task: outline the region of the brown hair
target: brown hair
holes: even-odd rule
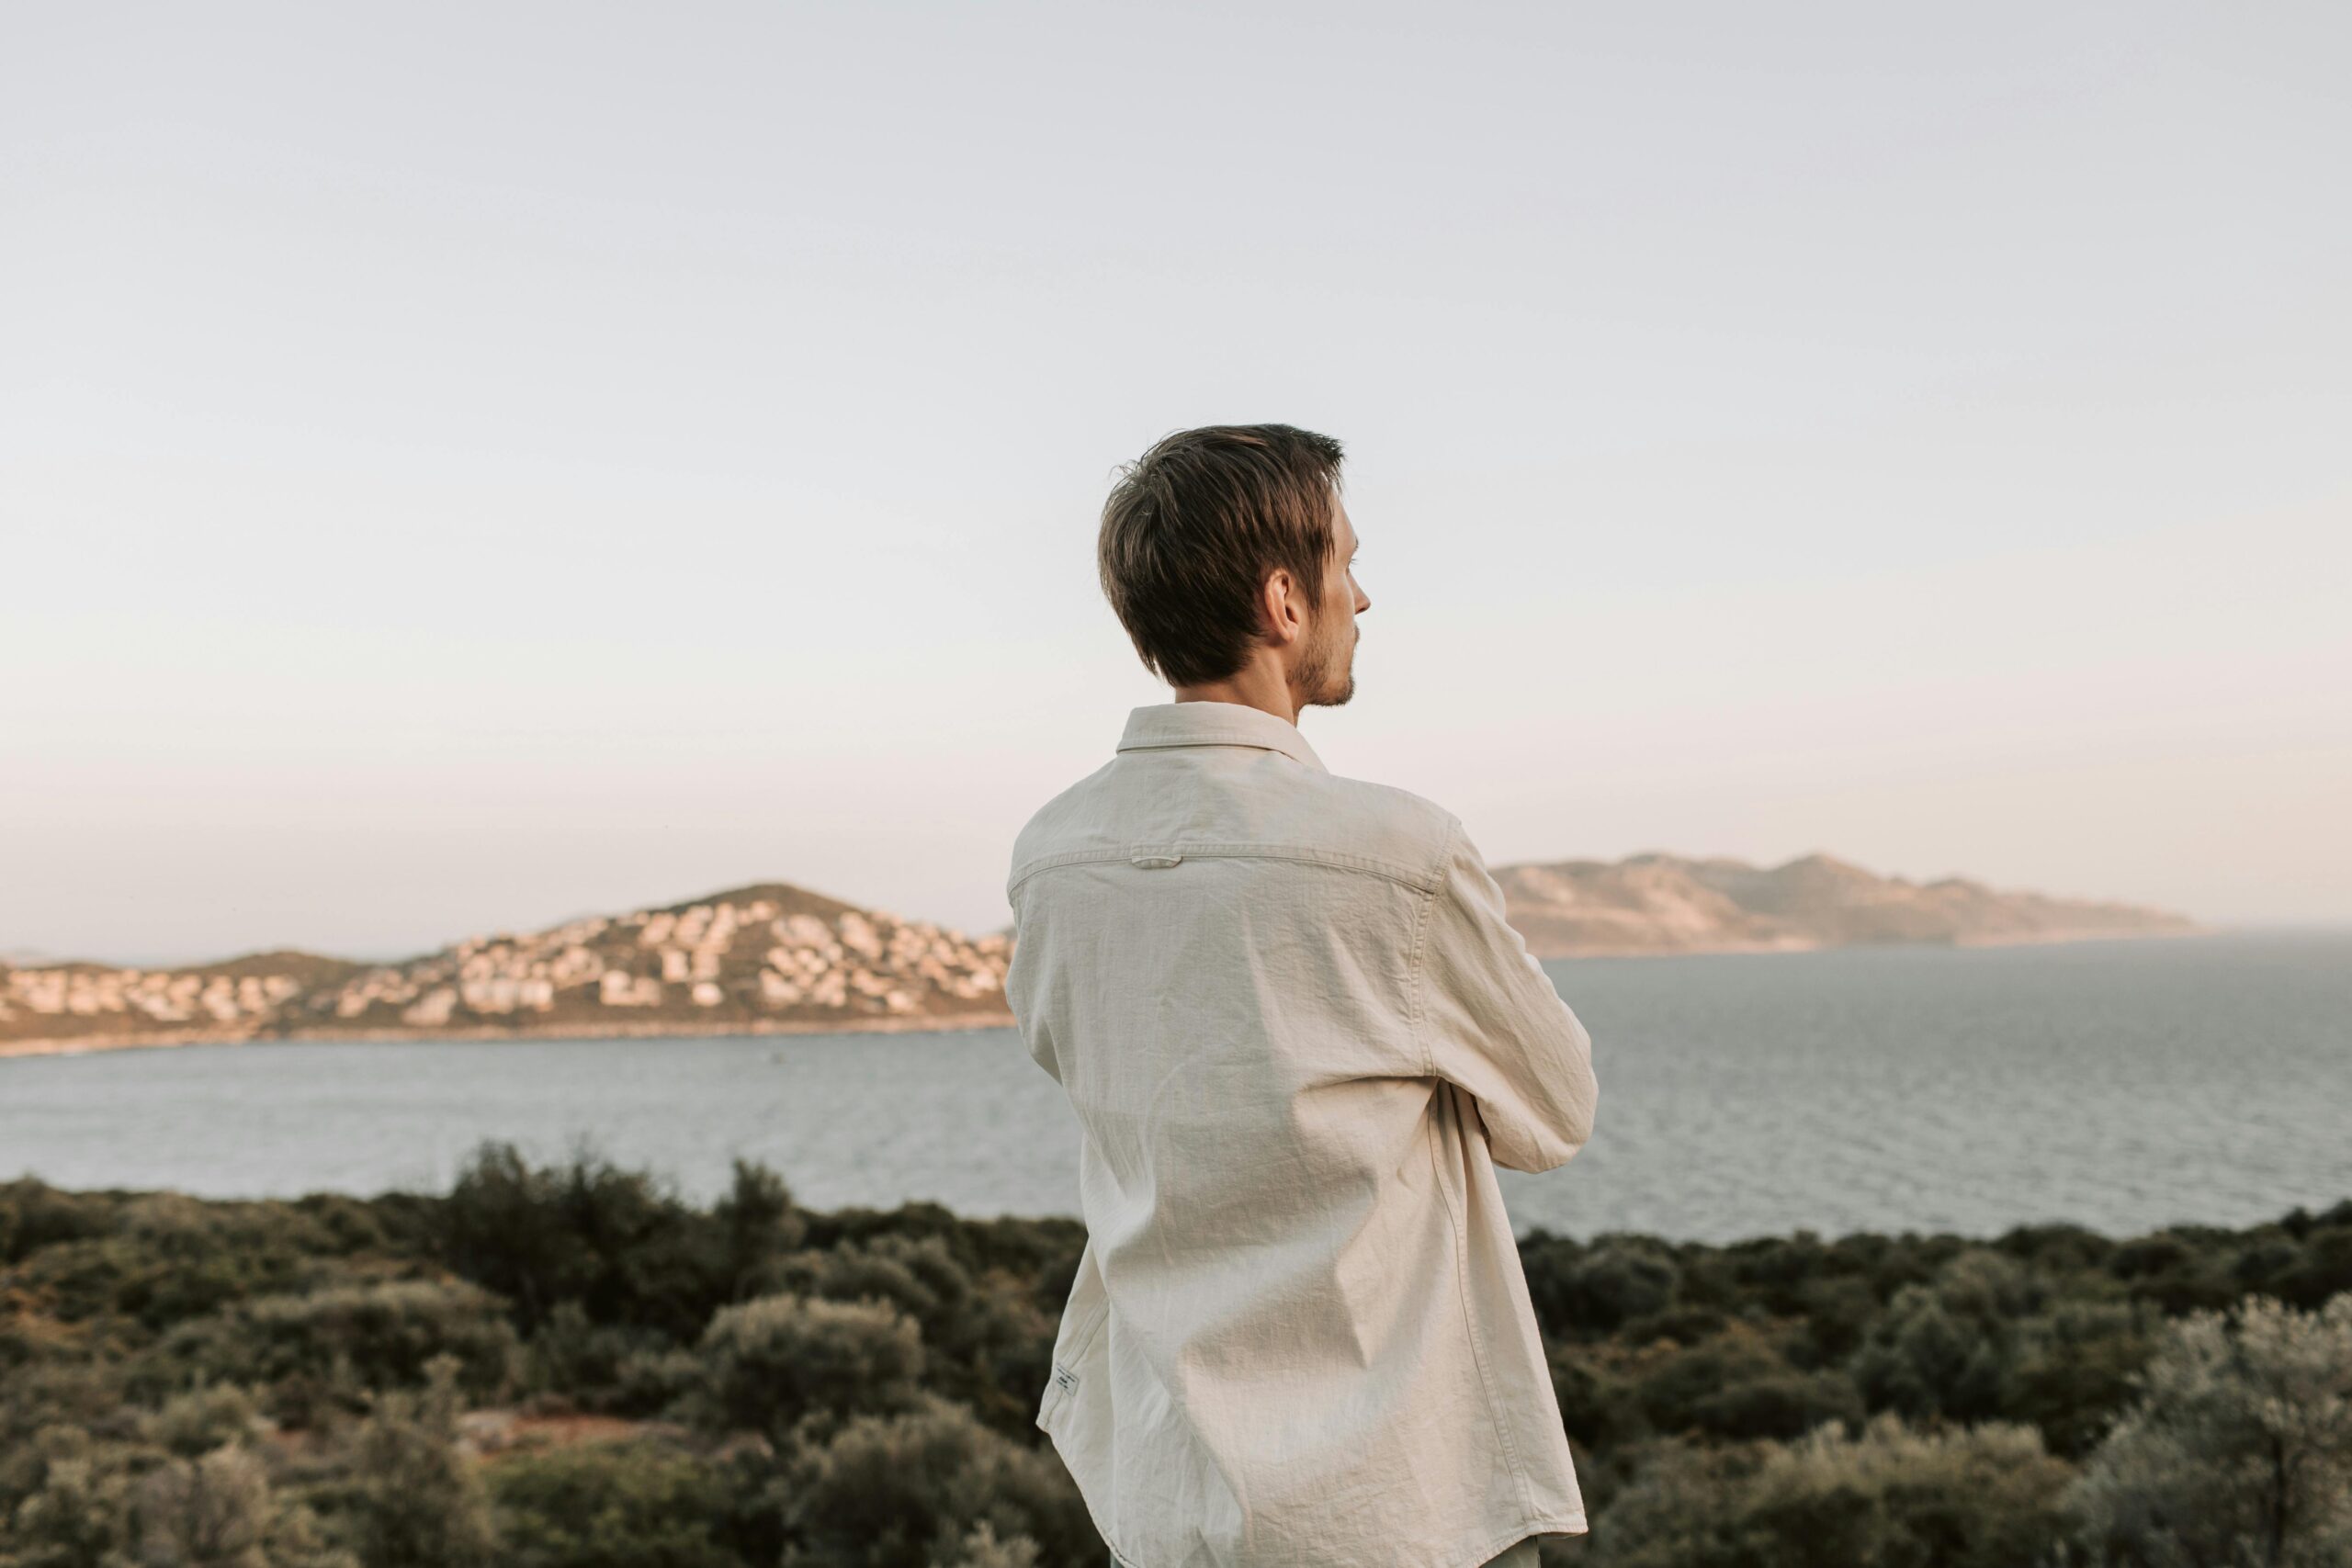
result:
[[[1238,671],[1261,629],[1259,598],[1266,578],[1277,568],[1289,570],[1311,603],[1318,603],[1334,537],[1333,494],[1343,453],[1337,440],[1291,426],[1270,424],[1206,426],[1168,435],[1122,470],[1103,509],[1097,549],[1102,589],[1147,668],[1175,687],[1222,680]]]

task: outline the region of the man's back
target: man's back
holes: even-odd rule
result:
[[[1542,1170],[1566,1160],[1589,1135],[1595,1096],[1585,1032],[1502,917],[1501,896],[1450,813],[1402,791],[1330,775],[1292,724],[1256,706],[1182,701],[1135,709],[1113,761],[1042,807],[1018,836],[1008,886],[1017,934],[1007,994],[1034,1056],[1065,1087],[1082,1127],[1081,1200],[1089,1235],[1038,1414],[1115,1552],[1136,1568],[1330,1564],[1364,1568],[1473,1568],[1527,1535],[1585,1529],[1576,1481],[1491,1160]]]

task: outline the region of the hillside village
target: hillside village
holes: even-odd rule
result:
[[[15,1042],[107,1043],[425,1034],[740,1032],[1007,1022],[1001,989],[1011,945],[1001,935],[969,938],[950,929],[859,908],[785,884],[764,884],[671,908],[583,918],[534,933],[478,936],[409,962],[374,966],[299,953],[262,954],[223,964],[172,971],[76,964],[0,970],[0,1052]]]

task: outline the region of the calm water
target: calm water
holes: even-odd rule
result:
[[[1577,1235],[1619,1228],[1708,1240],[1793,1230],[1941,1229],[1986,1235],[2027,1220],[2068,1219],[2118,1234],[2181,1220],[2238,1224],[2352,1197],[2352,933],[2307,933],[1982,950],[1852,950],[1819,954],[1563,961],[1545,966],[1593,1032],[1602,1094],[1595,1141],[1559,1172],[1502,1175],[1516,1222]],[[443,1188],[477,1140],[496,1135],[552,1157],[583,1136],[620,1162],[661,1169],[698,1198],[719,1189],[736,1155],[766,1161],[813,1207],[933,1199],[966,1213],[1076,1213],[1076,1129],[1066,1104],[1010,1030],[929,1034],[713,1040],[221,1046],[0,1061],[0,1178],[29,1172],[65,1187],[164,1187],[219,1196]]]

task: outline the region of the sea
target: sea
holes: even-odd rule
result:
[[[1617,1231],[1717,1242],[1764,1235],[1934,1232],[1988,1236],[2028,1223],[2071,1223],[2121,1235],[2177,1224],[2238,1225],[2352,1200],[2352,931],[2248,932],[1997,948],[1856,948],[1818,953],[1563,960],[1544,966],[1592,1034],[1600,1099],[1593,1140],[1559,1170],[1501,1175],[1515,1226],[1580,1237]],[[1080,1132],[1060,1090],[1010,1029],[920,1033],[517,1042],[269,1043],[0,1059],[0,1179],[26,1174],[72,1189],[172,1189],[214,1198],[444,1190],[482,1140],[508,1140],[540,1160],[584,1152],[650,1172],[696,1201],[723,1190],[737,1158],[764,1162],[811,1208],[935,1201],[968,1216],[1076,1214]]]

